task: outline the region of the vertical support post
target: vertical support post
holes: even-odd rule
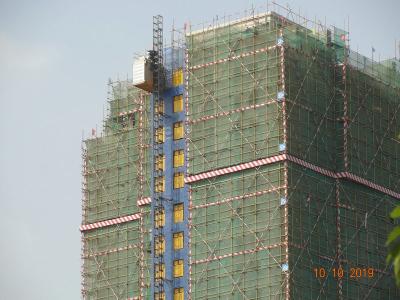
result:
[[[82,220],[86,220],[87,200],[87,182],[86,178],[87,174],[87,151],[85,147],[84,146],[84,142],[82,141],[81,151],[82,153],[82,173],[83,177],[82,186],[82,210],[83,214],[82,216]],[[86,249],[84,233],[82,231],[81,233],[81,293],[82,299],[86,299],[86,286],[85,265],[85,247]]]
[[[348,108],[347,86],[347,56],[348,54],[346,40],[346,36],[344,36],[345,40],[345,44],[343,48],[344,54],[342,68],[342,74],[343,92],[342,90],[343,96],[343,102],[344,107],[343,114],[343,123],[344,121],[343,127],[344,141],[343,139],[344,147],[344,171],[347,172],[348,170],[349,165],[348,160],[348,127],[349,123]]]
[[[144,197],[144,178],[143,163],[145,159],[144,154],[143,125],[144,103],[143,95],[144,94],[140,93],[139,98],[139,112],[138,110],[139,118],[138,134],[139,138],[139,193],[138,198],[141,199]],[[144,299],[144,290],[145,286],[144,281],[144,236],[145,232],[144,227],[144,210],[142,206],[140,206],[140,257],[139,263],[140,271],[140,294],[139,298],[140,300]]]
[[[341,238],[341,234],[340,213],[340,179],[336,178],[336,205],[337,213],[336,217],[337,237],[337,242],[336,257],[338,265],[338,269],[342,269],[342,259]],[[338,299],[343,299],[342,290],[343,280],[342,282],[342,277],[338,277]]]
[[[283,142],[284,148],[282,149],[285,154],[287,153],[287,116],[285,94],[285,52],[283,36],[283,29],[280,29],[278,46],[280,50],[280,66],[281,70],[280,90],[279,92],[282,96],[280,100],[282,113],[283,135]],[[285,245],[285,256],[284,263],[287,267],[285,273],[285,299],[289,300],[290,296],[290,285],[289,252],[289,240],[288,233],[289,235],[288,214],[288,202],[287,200],[284,205],[284,240],[283,244]],[[284,163],[284,197],[288,200],[288,163],[286,160]]]
[[[185,97],[184,95],[185,103],[185,149],[185,161],[186,167],[185,176],[186,178],[188,174],[189,164],[188,156],[189,158],[189,135],[190,131],[189,124],[189,78],[189,55],[187,42],[186,41],[184,52],[185,51],[184,79],[184,89]],[[192,207],[191,188],[189,185],[188,190],[188,209],[189,213],[188,220],[188,266],[189,269],[188,272],[189,276],[188,281],[188,299],[191,300],[192,298],[192,257],[191,240],[192,218]],[[185,25],[185,38],[187,29]]]

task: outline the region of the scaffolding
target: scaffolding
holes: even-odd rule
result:
[[[397,136],[400,130],[398,115],[400,107],[399,74],[394,67],[373,62],[349,50],[347,31],[312,23],[288,10],[288,19],[276,13],[254,14],[233,22],[222,22],[187,32],[188,48],[187,68],[188,76],[188,176],[186,181],[190,186],[190,235],[191,262],[190,289],[192,298],[275,299],[330,298],[349,299],[394,299],[399,296],[389,267],[385,262],[385,238],[393,225],[388,214],[399,199],[400,169],[398,163],[400,150]],[[373,276],[352,276],[354,268],[375,272]],[[313,273],[313,268],[324,268],[327,276],[318,278]],[[344,270],[343,276],[334,278],[334,271]]]
[[[109,82],[109,110],[103,126],[103,133],[100,137],[94,135],[84,141],[83,148],[83,179],[82,252],[82,298],[87,299],[138,299],[150,294],[150,273],[147,269],[151,266],[150,245],[150,210],[144,206],[150,202],[150,157],[149,153],[150,137],[149,121],[150,117],[148,94],[132,86],[126,81]]]
[[[385,263],[385,239],[394,224],[388,215],[400,198],[400,74],[397,61],[376,62],[350,50],[348,31],[309,20],[275,3],[274,12],[258,13],[253,9],[240,19],[215,19],[213,24],[196,28],[186,24],[184,34],[173,29],[172,46],[161,51],[159,31],[160,19],[154,19],[155,55],[164,61],[163,78],[154,78],[153,82],[164,80],[168,91],[162,94],[160,86],[151,96],[125,82],[110,83],[111,97],[102,136],[85,139],[83,154],[82,294],[84,299],[309,299],[397,299],[400,295],[393,279],[391,267]],[[184,86],[175,83],[182,75]],[[170,102],[171,107],[161,104],[161,100]],[[165,199],[168,188],[172,197]]]
[[[164,146],[165,137],[164,116],[164,101],[162,98],[162,93],[164,84],[163,75],[164,62],[163,55],[163,20],[161,15],[153,17],[153,49],[151,53],[151,61],[153,73],[152,110],[152,130],[153,134],[152,145],[152,154],[153,164],[159,157],[163,162],[165,158]],[[154,299],[160,300],[164,300],[165,296],[165,282],[166,275],[164,255],[165,245],[165,236],[164,232],[166,208],[165,205],[165,198],[163,194],[165,187],[165,177],[163,174],[164,167],[160,168],[153,168],[153,174],[152,178],[155,187],[152,192],[153,208],[153,233],[156,247],[153,253],[153,268],[154,280],[153,287]],[[162,131],[162,140],[157,137],[160,130]],[[159,180],[162,180],[161,188],[157,188]]]

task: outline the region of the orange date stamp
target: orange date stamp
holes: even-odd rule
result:
[[[317,267],[319,268],[313,268],[313,272],[315,277],[318,278],[323,278],[328,277],[330,273],[334,278],[339,279],[343,278],[345,275],[345,271],[342,267],[336,268],[331,268],[328,270],[322,267]],[[373,278],[375,274],[375,273],[373,268],[368,268],[352,267],[347,270],[348,277],[351,278],[355,279],[368,278]]]

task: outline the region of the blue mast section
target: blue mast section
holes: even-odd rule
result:
[[[186,186],[180,187],[174,186],[174,174],[186,174],[186,162],[181,166],[174,167],[174,152],[181,149],[186,155],[185,142],[184,138],[174,139],[174,124],[184,124],[185,118],[185,106],[179,111],[174,112],[174,97],[184,95],[184,88],[183,81],[178,84],[174,84],[172,78],[173,72],[183,68],[183,49],[168,48],[164,49],[162,45],[162,16],[154,16],[153,21],[153,50],[149,52],[149,58],[152,63],[153,79],[153,89],[151,98],[152,134],[152,163],[151,194],[152,198],[151,209],[152,228],[151,249],[153,265],[151,269],[151,293],[154,300],[174,300],[174,293],[179,293],[183,291],[184,299],[188,299],[188,280],[189,276],[188,257],[188,190]],[[175,222],[174,217],[174,207],[178,204],[183,204],[183,221]],[[183,233],[183,249],[174,249],[174,234]],[[178,263],[183,260],[183,277],[174,273],[174,263]],[[164,157],[165,161],[162,169],[155,167],[158,157]],[[164,53],[167,58],[172,56],[172,60],[164,59]],[[159,138],[164,132],[164,137],[161,142]]]

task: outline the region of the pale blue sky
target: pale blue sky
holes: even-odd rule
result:
[[[67,300],[80,299],[80,235],[78,229],[81,216],[81,157],[80,146],[82,129],[88,130],[101,122],[106,101],[106,84],[108,78],[126,77],[130,72],[133,53],[151,47],[152,15],[163,14],[166,29],[170,30],[173,18],[180,27],[187,20],[197,23],[212,20],[214,16],[240,12],[254,5],[265,5],[266,1],[171,1],[12,1],[0,0],[0,136],[1,140],[0,157],[0,299]],[[375,58],[381,53],[381,58],[394,57],[395,40],[400,41],[400,2],[395,0],[365,1],[336,0],[328,1],[286,1],[280,3],[291,7],[312,19],[318,18],[340,27],[350,17],[350,35],[352,47],[369,56],[372,45],[376,50]]]

